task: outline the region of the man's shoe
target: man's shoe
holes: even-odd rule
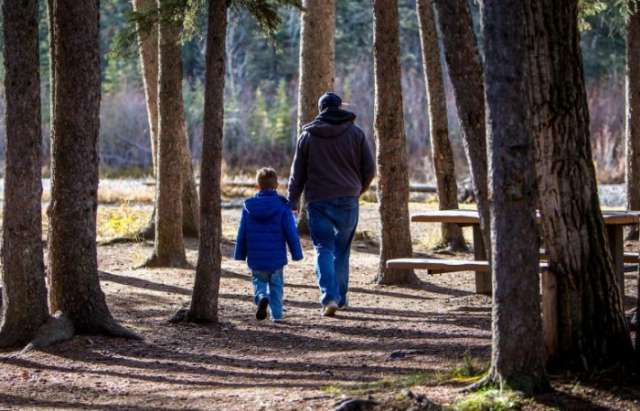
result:
[[[325,317],[331,317],[335,316],[335,314],[338,308],[337,304],[332,301],[322,307],[321,315]]]
[[[267,310],[269,302],[268,298],[262,298],[258,303],[257,309],[256,312],[256,319],[260,321],[261,321],[267,318]]]
[[[348,308],[349,306],[348,300],[346,297],[343,303],[338,305],[338,308],[342,310]]]

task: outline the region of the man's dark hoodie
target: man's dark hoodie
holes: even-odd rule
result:
[[[334,198],[351,196],[357,197],[367,190],[375,174],[375,164],[372,152],[362,130],[354,124],[355,114],[336,107],[329,107],[316,117],[314,121],[304,126],[298,141],[290,176],[288,198],[292,208],[296,210],[303,191],[307,203]]]

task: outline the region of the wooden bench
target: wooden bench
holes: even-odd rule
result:
[[[387,261],[386,267],[390,269],[398,269],[396,270],[407,269],[426,270],[431,274],[436,274],[454,272],[470,271],[488,273],[489,269],[488,261],[482,260],[470,260],[448,259],[422,258],[402,258],[398,259],[392,259]],[[624,272],[634,272],[638,270],[638,254],[634,253],[626,253],[630,254],[629,259],[624,267]],[[548,263],[545,261],[540,261],[540,269],[544,270],[548,268]]]
[[[623,261],[625,264],[624,268],[626,273],[630,271],[637,268],[638,264],[640,264],[640,254],[632,252],[624,252],[623,257]],[[540,260],[548,260],[548,255],[544,250],[540,250]]]
[[[386,267],[390,269],[416,269],[427,270],[431,273],[442,273],[468,271],[489,272],[489,266],[488,261],[476,260],[433,259],[431,258],[400,258],[398,259],[391,259],[386,262]]]
[[[632,225],[640,223],[640,211],[605,211],[602,213],[614,266],[620,286],[624,290],[624,272],[629,270],[625,263],[638,264],[638,255],[634,253],[624,253],[623,229],[624,225]],[[473,230],[473,247],[475,260],[487,260],[480,228],[479,214],[477,210],[432,210],[412,215],[410,221],[422,223],[453,223],[462,227],[471,226]],[[491,294],[491,278],[487,270],[476,270],[476,292],[482,294]],[[539,223],[541,218],[538,212],[537,217]]]
[[[399,259],[392,259],[387,261],[386,267],[390,269],[419,269],[426,270],[431,274],[454,272],[471,271],[489,273],[489,262],[485,260],[470,260],[448,259],[420,258],[401,258]],[[540,262],[540,269],[543,270],[549,266],[546,262]]]
[[[640,262],[640,254],[638,253],[629,252],[625,252],[623,256],[623,260],[625,263],[632,264],[639,264]]]

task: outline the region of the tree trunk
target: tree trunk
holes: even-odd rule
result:
[[[55,116],[54,106],[55,100],[55,91],[54,87],[55,81],[54,59],[55,51],[55,41],[52,21],[52,16],[54,4],[54,0],[47,0],[48,35],[49,47],[49,100],[50,111],[49,126],[49,134],[50,144],[53,137],[53,120]]]
[[[578,0],[535,0],[525,3],[528,47],[530,51],[527,63],[530,105],[536,109],[532,111],[532,124],[536,146],[537,178],[545,244],[549,254],[549,265],[557,280],[558,333],[558,363],[576,369],[590,370],[629,360],[632,350],[631,340],[624,316],[622,300],[608,247],[597,191],[589,134],[589,114],[584,81],[577,20]]]
[[[432,156],[436,178],[439,210],[458,209],[456,180],[453,154],[449,140],[446,98],[436,29],[431,0],[417,0],[417,12],[421,38],[422,55],[429,115],[429,133],[431,141]],[[453,250],[464,250],[466,246],[461,228],[454,224],[441,224],[442,245]]]
[[[159,30],[159,99],[158,156],[156,182],[156,200],[154,253],[147,262],[147,266],[178,267],[187,267],[182,228],[183,207],[181,201],[183,189],[182,168],[183,164],[181,143],[184,117],[182,91],[182,73],[180,40],[180,16],[163,15],[170,13],[169,0],[159,0],[160,11]]]
[[[182,122],[183,137],[180,138],[180,142],[183,142],[182,146],[181,165],[183,186],[182,193],[182,202],[183,214],[182,223],[183,235],[187,237],[196,238],[199,236],[200,228],[198,189],[196,185],[192,160],[192,156],[188,141],[188,136],[185,117],[183,115]]]
[[[401,78],[398,8],[397,0],[374,0],[374,61],[375,83],[375,112],[374,116],[375,136],[377,144],[378,190],[379,207],[381,222],[380,262],[376,282],[380,284],[407,284],[416,282],[417,278],[412,270],[390,270],[386,268],[386,261],[394,258],[411,257],[412,249],[408,204],[409,200],[409,185],[406,147],[404,131]]]
[[[157,176],[157,147],[158,125],[158,26],[154,23],[146,30],[140,25],[137,26],[139,55],[146,101],[152,158],[153,174]],[[157,10],[157,0],[132,0],[133,10],[142,13],[150,13],[154,10]]]
[[[526,50],[523,0],[483,0],[482,15],[486,63],[486,89],[489,185],[489,194],[491,207],[493,298],[492,318],[493,322],[492,364],[488,378],[503,388],[507,387],[530,394],[548,389],[549,385],[545,371],[544,345],[542,335],[541,307],[538,269],[539,263],[539,239],[537,231],[534,145],[530,127],[530,114],[525,74]]]
[[[147,31],[138,26],[139,53],[146,100],[152,156],[153,174],[157,177],[158,150],[157,152],[159,118],[158,107],[158,28],[157,24],[153,24]],[[183,235],[190,237],[197,237],[199,230],[197,189],[194,176],[190,150],[188,144],[186,123],[183,115],[181,128],[183,135],[180,139],[180,143],[183,144],[182,163],[183,179],[184,183],[182,200],[183,208]],[[157,0],[132,0],[134,10],[141,12],[151,12],[157,8]],[[155,207],[150,221],[141,233],[143,238],[153,238],[155,234]]]
[[[2,8],[4,23],[4,45],[7,147],[5,177],[5,206],[3,211],[2,276],[2,315],[0,325],[0,347],[12,347],[29,342],[48,317],[47,296],[43,258],[41,201],[42,193],[41,168],[41,130],[38,21],[38,0],[5,0]]]
[[[225,47],[225,41],[227,21],[227,0],[210,0],[209,5],[206,60],[205,101],[205,120],[203,134],[203,155],[201,163],[200,210],[201,231],[195,281],[189,313],[189,318],[194,321],[207,322],[218,322],[218,298],[221,273],[221,252],[220,248],[222,227],[221,204],[221,178],[224,105]]]
[[[96,235],[96,222],[98,175],[98,147],[100,96],[99,1],[81,2],[73,0],[54,0],[52,18],[54,37],[54,96],[55,116],[52,120],[54,127],[52,147],[52,188],[50,212],[49,250],[48,254],[50,282],[49,299],[52,312],[61,311],[73,322],[76,331],[82,333],[103,333],[113,335],[132,337],[132,333],[118,325],[109,312],[98,278]]]
[[[300,30],[299,83],[297,133],[301,134],[303,126],[312,121],[318,113],[318,107],[317,102],[321,95],[328,91],[333,91],[335,76],[335,42],[336,0],[303,0],[303,6],[304,10],[301,14]],[[300,234],[309,234],[308,219],[304,205],[304,201],[301,201],[298,225]]]
[[[635,316],[636,320],[635,327],[635,344],[636,364],[638,369],[640,369],[640,269],[637,276],[637,292],[636,301]]]
[[[640,210],[640,9],[635,2],[630,2],[632,12],[627,23],[626,32],[626,115],[625,127],[626,141],[626,178],[627,200],[627,210]],[[636,241],[638,238],[638,229],[635,225],[628,238]]]
[[[436,13],[436,18],[442,37],[445,57],[449,71],[463,132],[463,140],[480,217],[482,235],[487,257],[491,260],[489,208],[487,197],[487,159],[486,148],[483,68],[473,29],[473,23],[469,8],[466,0],[433,0]]]

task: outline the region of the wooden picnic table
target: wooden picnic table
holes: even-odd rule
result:
[[[603,211],[603,217],[608,237],[609,246],[617,276],[619,285],[624,293],[624,264],[625,260],[623,230],[623,226],[638,224],[640,220],[640,211]],[[482,236],[480,230],[480,221],[478,211],[470,209],[466,210],[432,210],[411,215],[411,221],[423,223],[431,222],[436,223],[452,223],[461,226],[471,226],[473,230],[473,247],[475,260],[487,260]],[[491,292],[491,273],[476,270],[476,292],[486,294]],[[537,217],[539,222],[541,217],[538,212]]]

